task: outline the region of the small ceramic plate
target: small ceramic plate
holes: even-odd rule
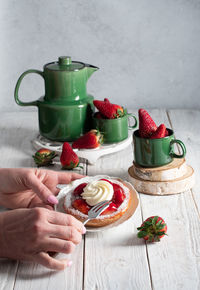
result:
[[[97,179],[105,179],[110,178],[119,180],[119,181],[124,183],[124,185],[128,187],[130,191],[131,197],[131,203],[128,209],[120,219],[109,225],[102,227],[88,227],[86,224],[87,232],[97,232],[106,230],[117,226],[123,223],[129,219],[135,212],[138,206],[139,202],[138,193],[130,183],[121,179],[117,177],[111,177],[103,175],[98,175],[96,176],[90,177],[88,176],[81,179],[81,182],[87,182],[94,178]],[[65,213],[63,205],[65,196],[66,196],[66,191],[69,191],[73,189],[77,186],[80,181],[80,180],[76,180],[71,183],[67,185],[66,184],[64,185],[60,184],[56,187],[60,188],[60,191],[57,197],[59,202],[58,205],[55,206],[55,210],[59,212]]]

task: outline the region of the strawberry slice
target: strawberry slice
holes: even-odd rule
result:
[[[106,181],[113,185],[114,184],[110,181],[106,179],[100,179]]]
[[[72,206],[76,209],[83,213],[84,214],[86,214],[87,215],[89,210],[92,208],[84,201],[86,200],[81,199],[77,199],[73,201]]]
[[[100,214],[103,215],[107,215],[111,214],[116,211],[117,211],[117,205],[115,203],[111,202],[108,208],[107,208]]]
[[[150,139],[155,139],[164,138],[166,135],[166,131],[168,132],[166,129],[165,125],[163,124],[161,124],[157,129],[151,136]]]
[[[79,185],[74,189],[73,194],[76,195],[80,195],[83,191],[83,190],[87,184],[88,183],[83,183]]]
[[[151,117],[146,110],[142,109],[139,109],[139,133],[140,137],[145,138],[149,138],[152,134],[153,133],[157,130],[157,127],[155,123]]]
[[[114,192],[112,200],[116,205],[118,208],[121,205],[125,198],[125,194],[123,189],[117,184],[113,183],[113,186]]]
[[[103,135],[97,130],[91,130],[79,138],[75,141],[73,142],[72,146],[73,148],[84,149],[91,149],[99,147],[100,145],[103,141]]]

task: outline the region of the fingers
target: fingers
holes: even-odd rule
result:
[[[57,199],[47,187],[40,181],[36,175],[31,173],[27,178],[27,181],[28,185],[45,203],[56,204],[58,203],[58,201]]]
[[[69,241],[62,240],[54,238],[52,238],[48,240],[48,244],[46,244],[41,248],[46,252],[54,252],[67,254],[71,254],[75,249],[75,244],[73,242]]]
[[[62,270],[66,268],[68,265],[68,267],[72,265],[72,261],[69,261],[65,259],[63,260],[59,260],[55,259],[47,254],[48,253],[40,252],[35,257],[35,262],[36,262],[50,269],[57,270]]]
[[[50,237],[53,238],[58,238],[64,240],[68,240],[72,242],[77,245],[78,244],[81,242],[82,238],[82,234],[78,230],[71,226],[63,226],[51,225],[51,233]]]
[[[69,183],[74,180],[79,179],[84,177],[85,176],[75,173],[69,173],[61,172],[57,172],[58,176],[58,183],[64,184]]]
[[[48,215],[48,219],[49,223],[55,224],[56,225],[71,226],[76,228],[80,233],[85,234],[86,230],[86,229],[83,224],[83,223],[78,220],[71,215],[58,212],[50,211]]]

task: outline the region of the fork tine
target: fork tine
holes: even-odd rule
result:
[[[94,210],[95,210],[100,207],[106,203],[106,204],[110,201],[107,200],[103,200],[105,201],[100,202],[91,208]]]
[[[109,205],[109,203],[106,204],[97,210],[94,211],[96,212],[97,216],[101,214]]]

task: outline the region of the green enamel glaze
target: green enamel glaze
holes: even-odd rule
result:
[[[134,115],[130,114],[126,114],[125,116],[115,119],[103,119],[93,118],[94,128],[96,128],[103,134],[104,138],[104,143],[114,143],[119,142],[125,140],[128,136],[128,129],[134,129],[137,125],[137,119]],[[129,126],[128,121],[131,117],[133,118],[135,123],[133,126]]]
[[[43,72],[38,70],[29,70],[24,72],[18,79],[15,90],[15,100],[18,105],[23,106],[37,106],[39,111],[39,127],[41,135],[49,139],[59,141],[72,141],[78,138],[82,134],[91,128],[92,121],[91,120],[92,113],[94,109],[92,96],[87,94],[87,82],[89,78],[98,68],[91,65],[73,61],[67,56],[59,57],[58,62],[53,62],[45,65]],[[22,102],[19,98],[18,93],[20,85],[24,77],[30,73],[36,73],[43,77],[45,86],[45,96],[34,102]]]
[[[154,139],[143,138],[139,137],[139,130],[137,130],[133,133],[134,149],[134,159],[137,164],[144,167],[157,167],[165,165],[173,161],[173,158],[184,158],[186,154],[186,148],[183,142],[174,138],[174,134],[172,130],[171,129],[167,129],[170,135],[164,138]],[[174,153],[174,145],[175,143],[179,144],[182,150],[182,154],[178,155]]]

